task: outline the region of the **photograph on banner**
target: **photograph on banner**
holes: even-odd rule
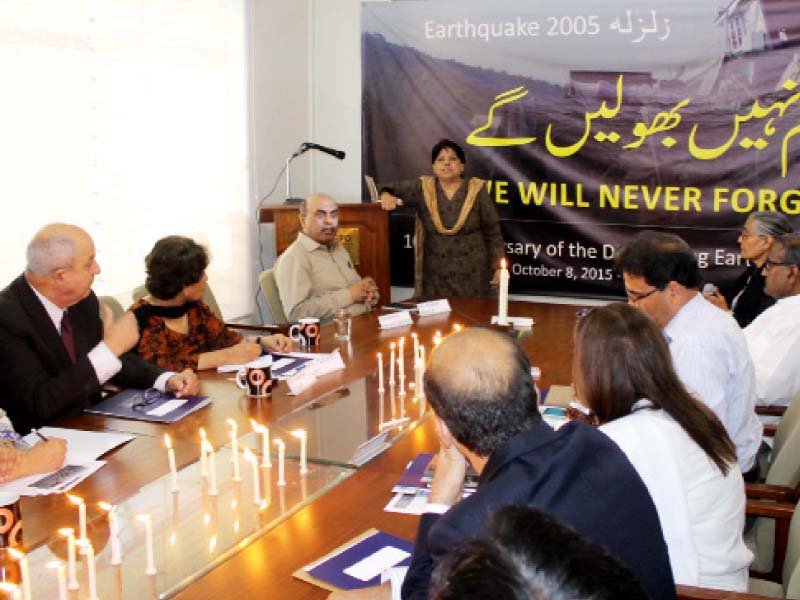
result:
[[[431,173],[430,149],[440,138],[451,138],[466,150],[465,176],[482,178],[499,214],[511,272],[511,293],[620,297],[622,283],[609,275],[615,249],[643,227],[672,231],[693,245],[708,280],[723,284],[735,278],[743,268],[736,239],[749,212],[762,210],[784,212],[796,229],[800,224],[800,164],[800,1],[761,0],[645,2],[570,0],[548,1],[410,0],[362,5],[362,124],[363,170],[378,183],[411,180]],[[413,210],[406,207],[391,213],[392,285],[409,285],[413,279]]]

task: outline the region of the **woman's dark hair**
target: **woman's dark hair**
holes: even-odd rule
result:
[[[723,474],[727,474],[730,464],[736,461],[735,448],[723,425],[709,408],[689,394],[676,374],[664,336],[653,320],[640,310],[623,303],[614,303],[593,310],[579,321],[576,328],[573,377],[579,396],[596,414],[602,424],[633,413],[633,406],[639,399],[647,399],[670,415],[703,450]]]
[[[431,164],[435,163],[440,153],[447,148],[452,149],[458,158],[462,163],[466,163],[466,160],[464,150],[454,141],[447,139],[442,139],[434,145],[431,152]]]
[[[492,516],[487,538],[464,541],[455,546],[438,562],[431,579],[430,599],[435,600],[555,600],[644,600],[647,596],[632,572],[604,549],[590,541],[554,517],[532,507],[509,505],[501,508]]]
[[[209,257],[206,249],[189,238],[175,235],[159,239],[145,259],[146,271],[147,275],[145,285],[148,292],[156,298],[163,300],[170,300],[179,294],[185,287],[199,282],[209,262]]]

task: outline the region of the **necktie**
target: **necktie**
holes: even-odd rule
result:
[[[76,353],[74,335],[71,322],[68,311],[63,312],[61,324],[61,337],[65,347],[70,357],[72,363],[76,363]]]

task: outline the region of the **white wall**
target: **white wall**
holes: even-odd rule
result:
[[[302,142],[309,141],[346,151],[346,158],[341,161],[318,151],[309,151],[291,162],[292,197],[303,197],[314,191],[326,191],[342,202],[360,202],[361,111],[360,0],[253,0],[251,16],[251,147],[254,199],[255,205],[269,193],[286,160]],[[274,227],[261,226],[261,262],[267,268],[275,262]],[[281,204],[286,196],[286,179],[282,175],[272,195],[264,202],[268,205]],[[268,309],[261,308],[265,321],[272,319]],[[254,277],[262,269],[255,258]]]

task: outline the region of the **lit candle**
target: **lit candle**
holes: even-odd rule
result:
[[[206,443],[207,439],[205,430],[201,427],[199,430],[201,441],[200,457],[201,465],[201,477],[208,478],[208,472],[206,450]]]
[[[418,336],[415,332],[411,334],[413,341],[413,356],[415,365],[418,358],[419,350],[419,341]]]
[[[379,390],[379,395],[378,399],[379,407],[379,428],[383,424],[384,420],[384,415],[385,411],[384,406],[384,390]]]
[[[399,341],[398,356],[398,367],[399,373],[398,373],[401,383],[401,389],[403,386],[403,380],[405,376],[404,371],[404,350],[405,338],[401,337]]]
[[[147,564],[145,574],[153,576],[157,573],[154,562],[153,532],[152,527],[152,520],[150,514],[142,514],[137,515],[136,519],[145,524],[146,550],[146,556]]]
[[[433,340],[434,347],[438,346],[441,343],[442,339],[441,332],[437,330],[434,335]]]
[[[285,446],[284,442],[280,439],[275,439],[274,442],[278,447],[279,452],[278,457],[278,477],[277,486],[286,486],[285,475]]]
[[[390,387],[394,387],[395,383],[395,344],[393,341],[390,345],[390,364],[389,383]]]
[[[461,331],[463,327],[459,324],[457,323],[453,325],[453,331],[455,332],[459,332]]]
[[[259,424],[254,420],[250,419],[253,430],[258,433],[261,433],[262,437],[262,461],[261,466],[265,468],[271,468],[270,445],[269,447],[270,435],[269,428],[263,425]]]
[[[21,582],[24,600],[32,600],[31,585],[29,565],[28,560],[24,553],[12,548],[8,548],[9,551],[14,559],[18,562],[21,573]]]
[[[57,572],[59,595],[59,600],[67,600],[67,592],[66,569],[61,561],[51,561],[46,566],[50,569],[55,569]]]
[[[82,498],[73,495],[67,494],[67,497],[71,503],[78,507],[79,515],[79,526],[80,540],[83,541],[87,539],[86,520],[86,507]],[[85,549],[81,546],[81,554],[85,554]]]
[[[503,325],[508,325],[508,299],[509,273],[506,267],[506,259],[501,259],[501,268],[499,286],[498,311],[498,324]]]
[[[230,418],[226,420],[231,427],[230,435],[232,452],[231,461],[233,464],[233,482],[241,482],[240,470],[238,446],[238,428],[236,422]]]
[[[176,463],[174,450],[172,446],[169,434],[165,433],[164,436],[164,440],[168,453],[168,460],[171,474],[172,486],[172,492],[178,492],[179,490],[178,485]]]
[[[378,391],[383,393],[384,389],[383,368],[383,363],[382,352],[377,353],[378,365]]]
[[[67,538],[68,546],[68,562],[69,582],[68,586],[69,590],[78,590],[80,586],[77,579],[76,566],[76,554],[74,530],[71,528],[63,528],[58,530],[59,534]]]
[[[214,496],[218,495],[216,471],[215,454],[213,447],[207,440],[205,446],[207,452],[207,456],[209,476],[209,495]]]
[[[298,429],[291,432],[292,435],[300,440],[300,446],[301,450],[300,455],[300,473],[304,474],[308,473],[307,462],[307,434],[305,430],[301,429]]]
[[[108,519],[110,534],[111,558],[111,565],[117,565],[121,564],[120,545],[118,535],[118,529],[116,507],[106,502],[99,502],[98,504],[101,509],[108,512]]]
[[[86,560],[88,575],[89,593],[88,600],[98,600],[97,594],[96,577],[96,570],[95,557],[93,547],[90,541],[88,539],[77,542],[77,543],[82,549],[82,553],[86,555]]]
[[[257,459],[255,455],[251,452],[249,448],[244,449],[244,459],[252,463],[253,491],[253,501],[255,505],[259,506],[262,501],[260,491],[260,473]]]
[[[404,367],[403,356],[404,355],[400,354],[398,360],[399,382],[399,394],[401,397],[405,396],[405,376]]]

